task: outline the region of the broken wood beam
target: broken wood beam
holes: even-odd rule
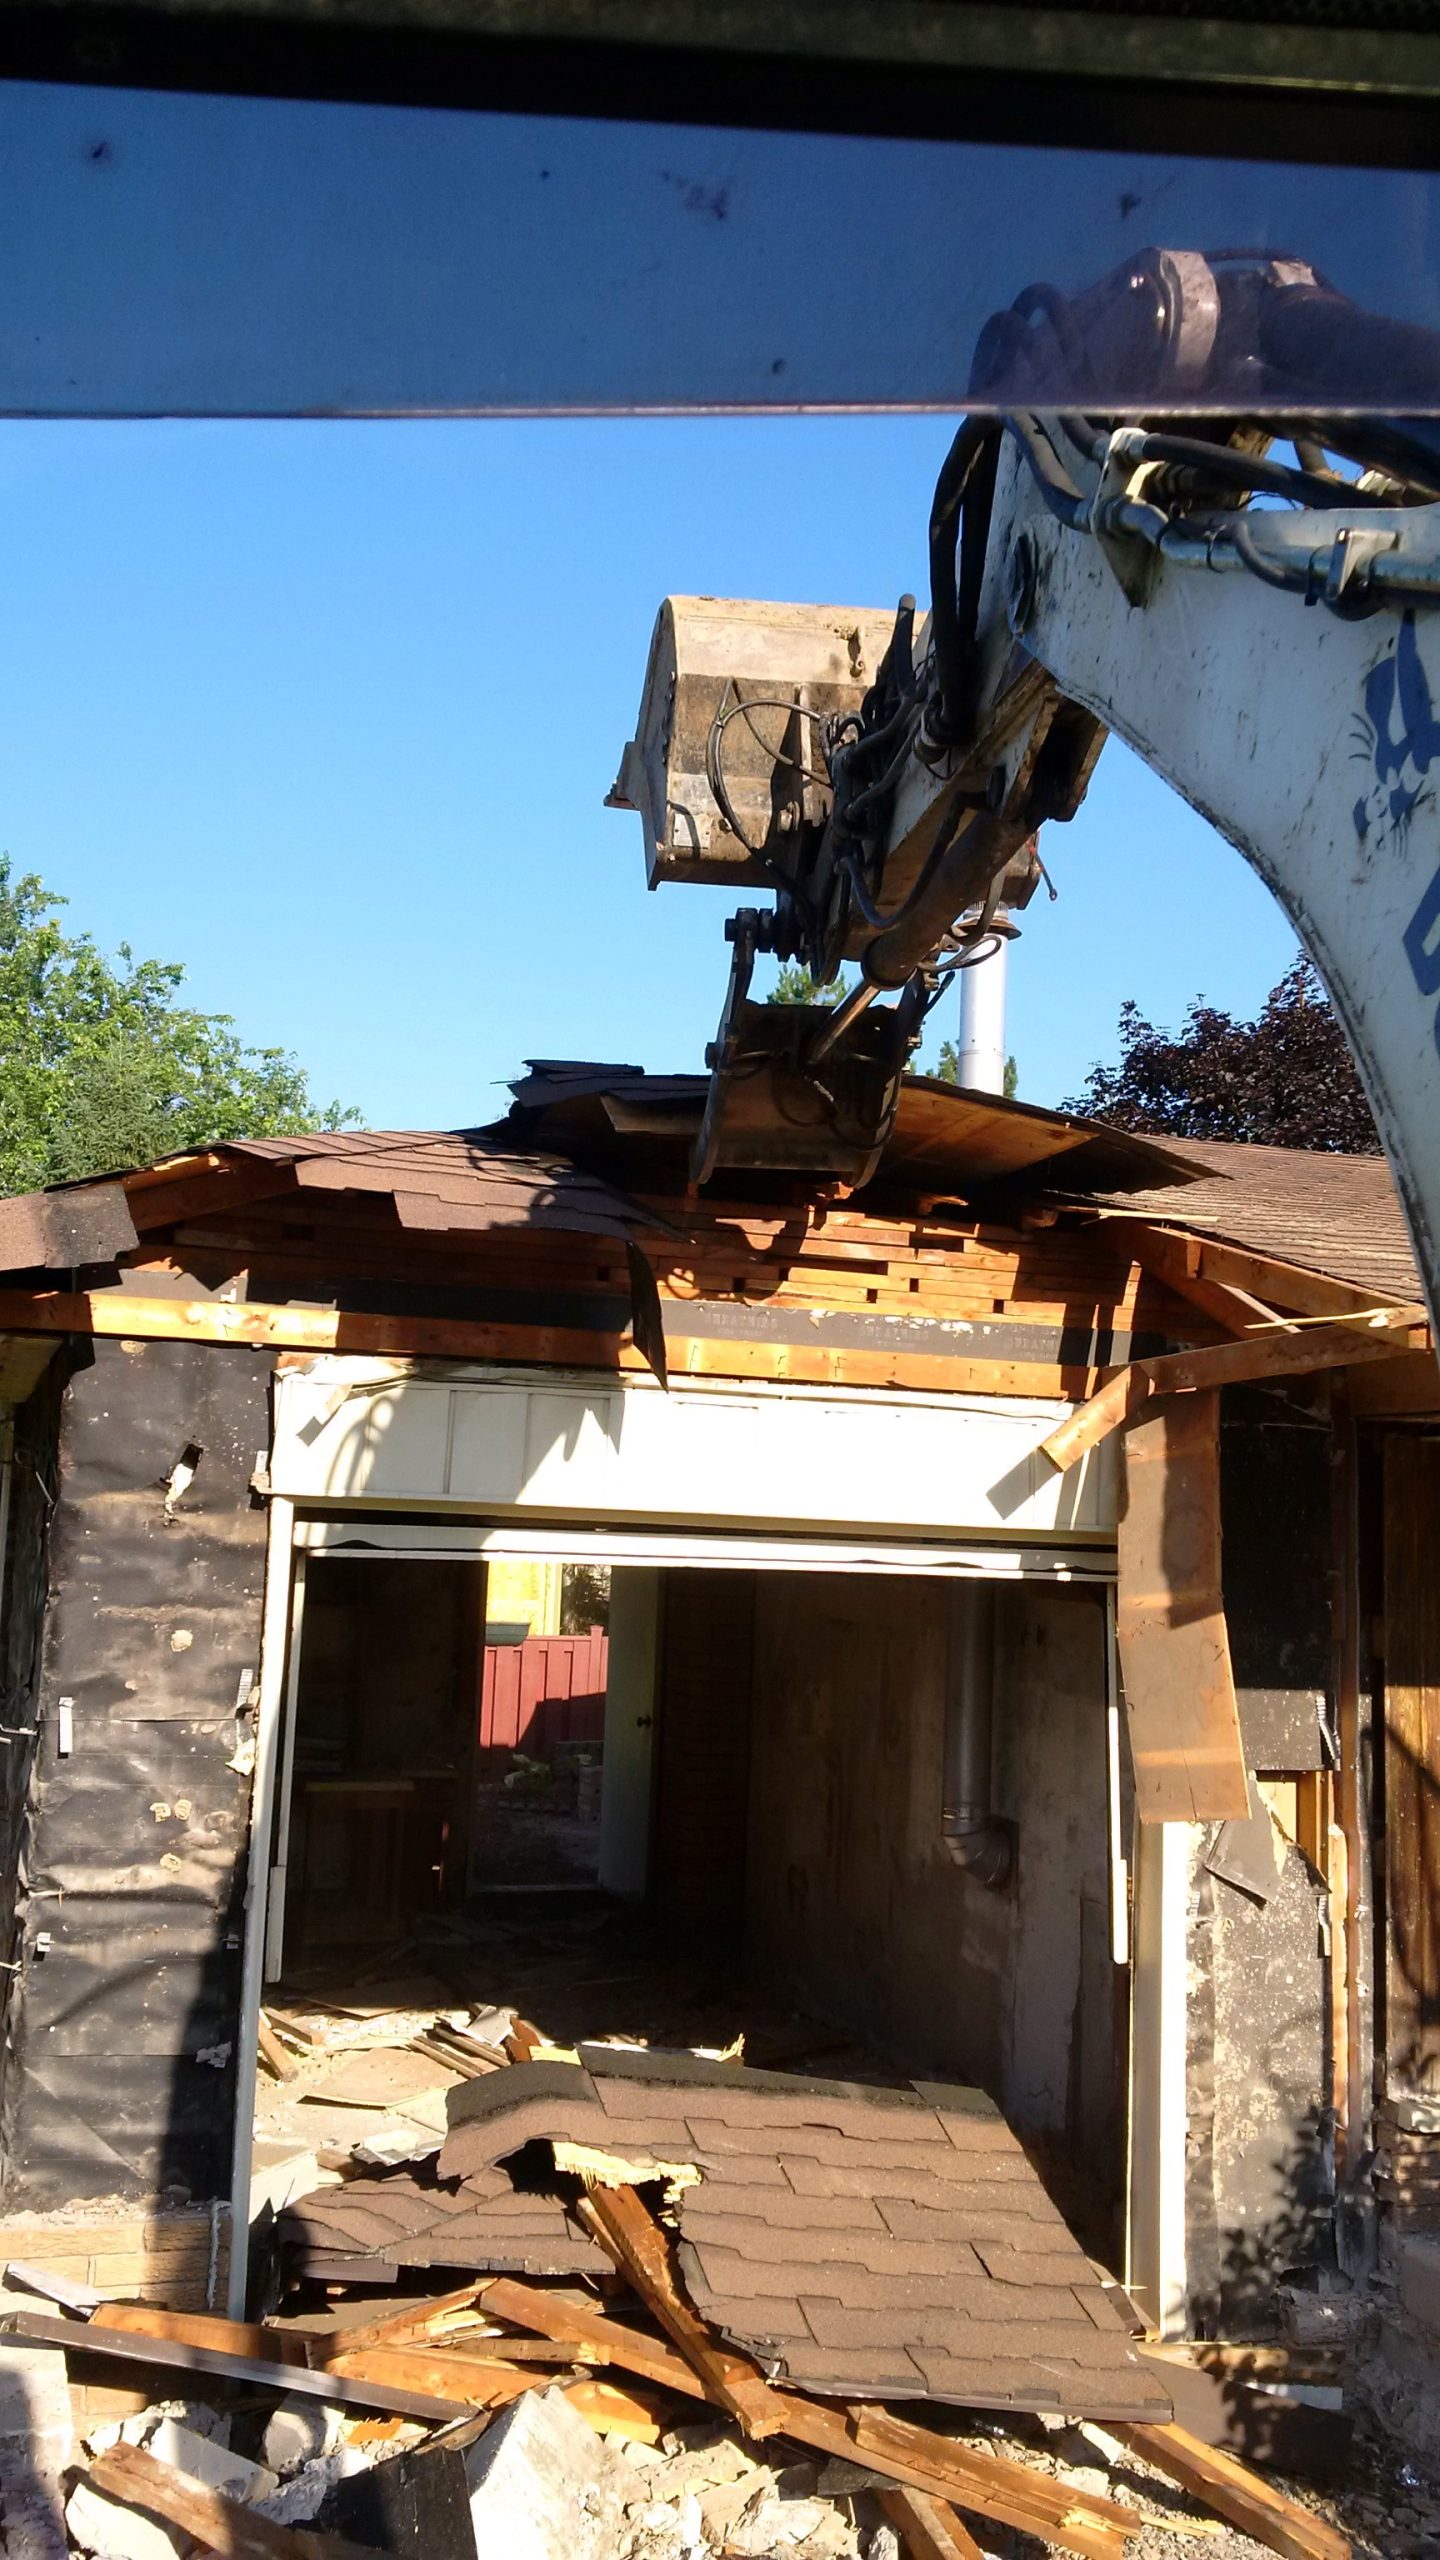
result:
[[[298,1353],[351,1353],[394,1358],[405,1363],[433,1357],[651,1374],[649,1364],[627,1336],[610,1330],[529,1326],[408,1314],[376,1315],[280,1303],[156,1297],[118,1288],[84,1293],[0,1291],[0,1332],[251,1345]],[[717,1336],[665,1335],[670,1374],[766,1379],[807,1384],[910,1387],[922,1392],[995,1394],[1049,1400],[1087,1395],[1101,1374],[1094,1364],[960,1356],[948,1348],[932,1352],[864,1349],[813,1342],[768,1342]]]
[[[1125,2536],[1141,2529],[1138,2513],[1116,2502],[1065,2488],[1013,2458],[977,2454],[947,2437],[881,2412],[822,2403],[773,2385],[766,2385],[773,2406],[774,2430],[812,2451],[851,2462],[860,2457],[895,2481],[1050,2542],[1084,2560],[1117,2560]],[[485,2289],[484,2304],[495,2316],[584,2345],[595,2355],[683,2395],[713,2400],[713,2394],[684,2356],[599,2307],[581,2307],[525,2279],[500,2278]]]
[[[24,2312],[11,2315],[0,2327],[0,2334],[60,2347],[73,2354],[101,2356],[245,2382],[285,2394],[298,2393],[344,2405],[381,2410],[386,2413],[442,2422],[468,2414],[468,2403],[323,2372],[305,2364],[220,2350],[93,2321],[83,2323]]]
[[[589,2360],[617,2365],[663,2387],[696,2397],[708,2396],[694,2368],[672,2348],[625,2323],[598,2304],[584,2309],[525,2279],[501,2277],[485,2288],[484,2306],[495,2318],[544,2334]],[[509,2340],[499,2342],[503,2352],[509,2353]]]
[[[751,2361],[723,2347],[684,2295],[673,2267],[667,2239],[632,2186],[596,2186],[590,2189],[577,2208],[577,2216],[608,2251],[658,2325],[665,2330],[713,2399],[735,2417],[747,2436],[760,2440],[777,2430],[771,2389]]]
[[[294,2332],[276,2331],[254,2322],[233,2321],[218,2314],[182,2312],[144,2303],[111,2302],[103,2304],[98,2316],[102,2326],[183,2345],[303,2367],[309,2361],[304,2337]]]
[[[338,2343],[316,2358],[310,2369],[364,2383],[377,2384],[473,2408],[500,2407],[529,2389],[546,2386],[553,2376],[549,2370],[530,2365],[520,2365],[440,2346],[349,2346]]]
[[[1346,2535],[1262,2479],[1226,2451],[1205,2444],[1179,2426],[1120,2423],[1109,2429],[1119,2440],[1232,2526],[1289,2560],[1351,2560],[1352,2547]]]
[[[893,2415],[884,2407],[854,2406],[846,2412],[850,2447],[824,2445],[853,2461],[858,2454],[870,2466],[941,2501],[1054,2543],[1092,2560],[1120,2553],[1125,2537],[1142,2530],[1138,2511],[1039,2474],[1013,2459],[987,2457],[950,2438]],[[821,2440],[813,2433],[801,2439],[819,2448]],[[800,2402],[799,2407],[819,2411],[818,2404]]]
[[[298,2065],[291,2052],[276,2032],[262,2007],[258,2015],[256,2029],[259,2059],[273,2078],[283,2083],[296,2077]]]
[[[1339,1319],[1371,1312],[1376,1294],[1357,1285],[1224,1240],[1127,1216],[1103,1221],[1106,1232],[1115,1235],[1141,1266],[1160,1280],[1178,1285],[1184,1279],[1246,1293],[1289,1314]]]
[[[175,2525],[204,2550],[225,2555],[227,2560],[366,2560],[359,2546],[331,2534],[278,2524],[237,2499],[195,2481],[142,2448],[123,2441],[96,2457],[83,2477],[99,2491],[125,2505]]]
[[[1153,1395],[1347,1367],[1427,1346],[1428,1334],[1421,1311],[1405,1306],[1380,1310],[1364,1322],[1327,1322],[1304,1332],[1279,1331],[1136,1362],[1121,1370],[1039,1444],[1040,1451],[1060,1472],[1143,1409]]]
[[[877,2492],[882,2512],[897,2534],[909,2560],[958,2560],[986,2560],[981,2548],[951,2507],[923,2492],[897,2485]]]
[[[441,2295],[408,2302],[371,2319],[335,2328],[297,2330],[262,2327],[259,2333],[268,2343],[299,2335],[305,2343],[307,2361],[313,2361],[318,2348],[353,2349],[375,2345],[399,2345],[430,2336],[432,2324],[474,2307],[485,2285],[485,2278],[477,2278],[463,2286]]]

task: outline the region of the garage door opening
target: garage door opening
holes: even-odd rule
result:
[[[266,2027],[280,2040],[279,2076],[262,2076],[256,2126],[269,2160],[319,2146],[338,2168],[358,2140],[438,2141],[447,2089],[487,2065],[486,2036],[570,2045],[593,2036],[744,2051],[754,2060],[852,2078],[926,2077],[981,2084],[1032,2148],[1077,2229],[1114,2264],[1121,2250],[1129,1978],[1116,1937],[1114,1705],[1106,1592],[1057,1577],[979,1578],[458,1556],[308,1554],[296,1616],[272,1900]],[[1007,1854],[997,1870],[957,1852],[952,1815],[957,1680],[975,1677],[968,1619],[982,1609],[992,1630],[984,1809]]]

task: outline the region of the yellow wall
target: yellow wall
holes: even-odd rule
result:
[[[507,1558],[492,1560],[487,1567],[486,1621],[515,1624],[527,1622],[531,1636],[560,1633],[563,1567],[560,1563]]]

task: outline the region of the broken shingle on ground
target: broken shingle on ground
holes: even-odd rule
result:
[[[401,2173],[300,2199],[281,2219],[282,2237],[313,2253],[556,2274],[595,2271],[604,2255],[566,2216],[577,2185],[557,2172],[557,2193],[517,2192],[504,2167],[543,2141],[584,2159],[600,2182],[671,2182],[682,2278],[699,2313],[776,2379],[821,2395],[934,2400],[1113,2420],[1169,2417],[1165,2388],[1138,2362],[1117,2312],[998,2110],[977,2091],[928,2083],[893,2089],[758,2071],[681,2054],[589,2045],[575,2062],[522,2063],[456,2089],[435,2175]]]
[[[375,2169],[348,2150],[330,2165],[335,2182],[282,2208],[277,2225],[285,2311],[251,2323],[88,2300],[13,2315],[19,2354],[73,2347],[87,2365],[156,2363],[201,2392],[87,2436],[89,2470],[42,2501],[41,2525],[104,2560],[168,2560],[198,2544],[259,2560],[358,2560],[365,2549],[445,2560],[854,2560],[920,2560],[1044,2545],[1090,2560],[1158,2550],[1194,2500],[1225,2518],[1224,2550],[1274,2549],[1290,2560],[1352,2560],[1333,2524],[1170,2423],[1165,2373],[1138,2361],[1099,2281],[995,2107],[975,2092],[926,2083],[884,2087],[751,2070],[720,2056],[596,2044],[532,2061],[540,2033],[515,2021],[499,2060],[451,2091],[439,2158]],[[1067,2459],[1056,2461],[1056,2407],[1085,2423]]]

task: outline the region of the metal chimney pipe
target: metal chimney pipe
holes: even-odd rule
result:
[[[1008,1881],[1014,1861],[1010,1828],[996,1819],[993,1809],[993,1746],[996,1642],[996,1587],[986,1581],[958,1581],[951,1590],[944,1730],[942,1834],[953,1862],[988,1886],[998,1888]]]
[[[1002,934],[990,955],[960,970],[960,1012],[957,1064],[958,1084],[973,1091],[1003,1094],[1005,1081],[1008,936]]]

